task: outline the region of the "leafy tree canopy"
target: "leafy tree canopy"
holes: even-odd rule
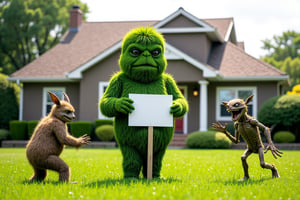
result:
[[[291,84],[292,86],[300,83],[300,33],[293,31],[282,32],[284,33],[280,36],[275,36],[271,39],[267,39],[263,41],[263,49],[267,50],[267,55],[261,59],[265,60],[264,61],[274,66],[282,71],[286,73],[290,76]]]
[[[70,11],[73,5],[79,5],[84,15],[89,11],[87,5],[78,0],[0,0],[0,70],[2,73],[9,74],[21,68],[45,52],[59,41],[59,39],[68,28],[69,26],[69,17]]]

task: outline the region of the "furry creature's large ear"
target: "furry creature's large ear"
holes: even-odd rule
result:
[[[228,105],[228,102],[222,102],[222,103],[227,109]]]
[[[247,106],[249,102],[251,102],[254,96],[255,95],[253,95],[249,96],[245,101],[245,103]]]
[[[69,103],[70,103],[70,100],[67,94],[65,93],[63,93],[64,98],[64,102],[65,101]]]
[[[53,103],[57,104],[55,105],[60,105],[60,101],[58,97],[53,93],[49,91],[48,92],[49,94]]]

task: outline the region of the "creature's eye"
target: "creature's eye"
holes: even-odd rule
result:
[[[158,57],[160,54],[161,53],[160,50],[153,50],[151,53],[153,57]]]
[[[133,56],[137,57],[138,56],[143,52],[139,50],[140,49],[134,48],[130,50],[130,54]]]
[[[233,106],[235,107],[239,107],[240,104],[239,103],[235,103]]]
[[[65,110],[66,115],[67,114],[71,114],[73,112],[69,110]]]

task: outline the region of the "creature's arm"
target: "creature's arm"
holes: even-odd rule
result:
[[[276,157],[277,159],[277,156],[281,157],[282,152],[281,152],[276,148],[271,139],[270,129],[261,123],[257,120],[256,119],[252,119],[251,118],[250,123],[253,125],[258,127],[263,130],[268,142],[268,147],[267,145],[265,153],[269,150],[271,151],[275,159]]]
[[[54,126],[53,131],[56,137],[60,143],[65,145],[72,146],[79,148],[81,146],[85,144],[88,144],[90,140],[90,137],[86,135],[84,135],[78,138],[76,138],[69,134],[67,129],[66,125],[63,124],[58,122],[55,122]]]
[[[103,114],[108,117],[112,117],[116,116],[119,112],[125,114],[131,113],[134,108],[133,104],[132,106],[133,101],[129,98],[123,97],[120,98],[122,89],[122,83],[118,77],[119,74],[115,74],[110,81],[109,85],[100,101],[100,109],[102,113]]]
[[[213,123],[212,126],[214,130],[224,133],[233,143],[237,144],[239,141],[239,133],[236,126],[237,126],[237,124],[233,125],[235,126],[235,137],[230,134],[226,129],[227,129],[227,124],[224,125],[224,126],[219,122],[215,123]]]
[[[179,89],[178,88],[175,81],[174,80],[171,75],[167,74],[164,75],[165,80],[165,84],[167,91],[168,94],[173,95],[173,103],[171,107],[170,113],[173,114],[174,117],[183,117],[184,115],[188,110],[188,104],[186,100]]]

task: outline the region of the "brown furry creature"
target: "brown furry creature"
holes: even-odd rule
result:
[[[54,93],[48,92],[54,104],[49,114],[39,122],[29,142],[26,147],[26,151],[27,157],[34,170],[34,175],[29,179],[32,181],[43,181],[47,174],[47,169],[57,171],[59,174],[59,181],[69,181],[70,173],[69,166],[58,156],[63,152],[64,145],[73,146],[78,148],[85,144],[89,143],[90,138],[86,135],[76,138],[72,136],[68,133],[66,122],[70,122],[75,118],[74,111],[75,111],[73,107],[70,103],[68,96],[64,93],[64,100],[60,101],[58,97]]]

